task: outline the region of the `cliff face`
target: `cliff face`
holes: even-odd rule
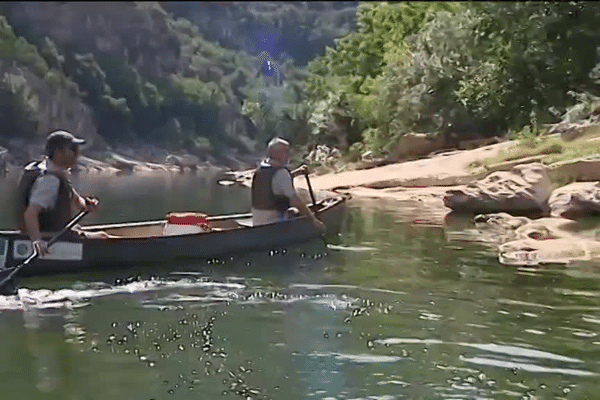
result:
[[[356,2],[193,2],[188,3],[128,2],[6,2],[0,4],[0,76],[6,83],[0,83],[0,124],[12,126],[0,133],[0,144],[5,139],[43,137],[52,129],[63,128],[85,138],[117,144],[154,143],[222,155],[234,148],[248,153],[263,145],[266,135],[285,134],[306,122],[300,112],[289,118],[285,106],[302,104],[301,81],[306,78],[301,66],[312,57],[323,52],[325,46],[354,26]],[[255,117],[257,123],[242,111],[242,104],[256,98],[271,100],[276,106]],[[275,78],[266,75],[260,57],[266,51],[281,64]],[[274,100],[267,96],[275,87],[282,95]]]
[[[8,10],[8,19],[15,28],[22,28],[40,37],[47,36],[60,46],[73,46],[84,51],[105,52],[126,57],[130,63],[149,76],[162,78],[181,69],[178,38],[169,29],[166,12],[153,2],[14,2]]]

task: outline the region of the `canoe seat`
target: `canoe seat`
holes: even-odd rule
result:
[[[243,219],[237,219],[236,222],[238,224],[241,226],[246,227],[252,227],[253,225],[253,223],[252,218],[247,218]]]

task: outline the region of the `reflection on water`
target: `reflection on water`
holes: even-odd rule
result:
[[[5,398],[166,399],[215,398],[288,399],[323,399],[554,398],[575,399],[596,398],[600,350],[599,266],[589,263],[560,267],[519,269],[500,265],[491,245],[461,240],[447,234],[469,226],[467,221],[455,221],[450,225],[408,225],[405,220],[414,218],[414,208],[397,208],[391,203],[352,201],[340,240],[325,247],[322,241],[288,248],[147,270],[144,266],[135,266],[118,277],[109,271],[25,280],[18,296],[0,298],[0,331],[5,349],[0,353],[0,370]],[[110,181],[93,187],[104,191],[103,218],[116,221],[156,218],[169,209],[198,209],[214,212],[244,212],[248,206],[247,189],[216,185],[199,177],[173,182]],[[139,207],[120,208],[134,199]]]

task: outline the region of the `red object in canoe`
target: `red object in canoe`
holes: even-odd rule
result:
[[[167,215],[167,219],[170,224],[194,225],[205,224],[207,216],[203,214],[181,213],[176,214],[172,213]]]

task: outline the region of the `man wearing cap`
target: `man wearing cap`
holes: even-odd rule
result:
[[[94,211],[98,204],[98,200],[79,195],[72,186],[70,179],[70,168],[76,163],[79,150],[79,145],[85,143],[84,139],[77,138],[68,132],[61,130],[52,133],[48,136],[46,146],[46,156],[42,162],[33,162],[27,165],[19,184],[20,198],[19,229],[23,232],[27,233],[41,256],[48,252],[47,244],[42,238],[42,232],[55,232],[60,230],[70,221],[72,208],[80,210]],[[94,237],[109,237],[106,233],[94,234]],[[79,235],[89,237],[90,233],[78,231]]]
[[[289,144],[286,140],[276,137],[269,142],[267,150],[268,158],[262,161],[253,176],[251,194],[253,222],[254,226],[272,223],[288,218],[288,210],[290,206],[295,207],[304,215],[308,217],[316,228],[325,233],[325,226],[306,205],[297,193],[292,178],[307,171],[306,165],[290,172],[287,167],[289,160]]]

